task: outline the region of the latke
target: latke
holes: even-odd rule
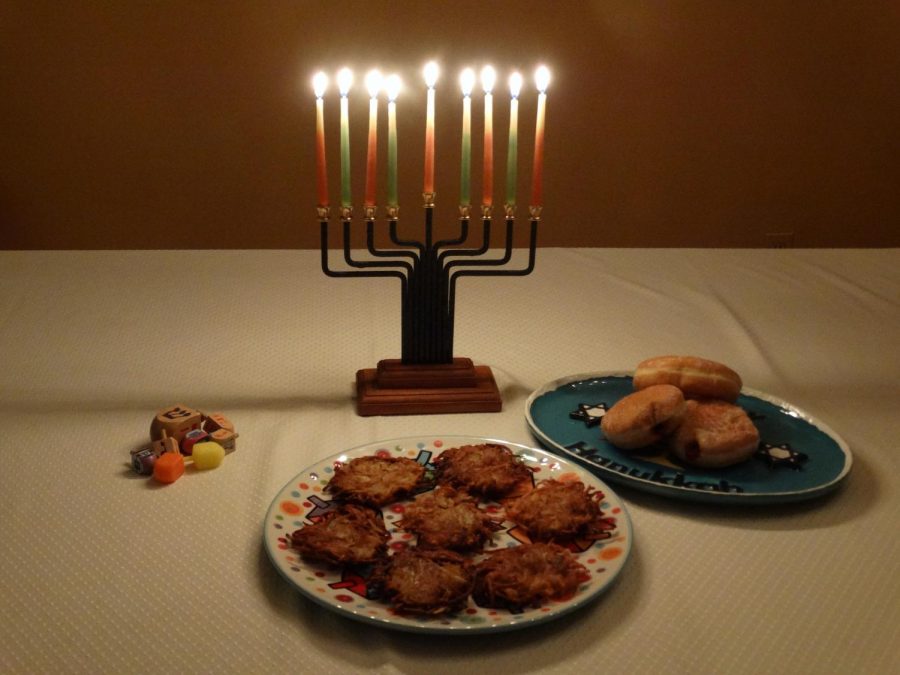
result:
[[[343,504],[326,514],[319,520],[291,533],[291,546],[309,559],[338,564],[354,564],[371,563],[384,557],[387,553],[387,545],[390,535],[385,527],[381,513],[369,507],[353,504]]]
[[[439,484],[447,484],[488,499],[494,499],[507,496],[526,482],[531,482],[532,471],[505,446],[496,444],[478,444],[446,449],[435,461],[437,469],[437,480]]]
[[[491,552],[488,558],[476,566],[474,576],[473,599],[479,606],[493,608],[505,608],[515,611],[530,606],[538,606],[545,601],[563,599],[575,594],[581,582],[589,578],[589,573],[568,550],[556,544],[533,543]]]
[[[599,503],[603,499],[603,494],[587,487],[580,481],[561,481],[549,479],[538,483],[535,489],[507,504],[506,515],[524,529],[533,541],[555,541],[581,537],[586,538],[599,535],[614,528],[611,521],[603,516]]]
[[[437,549],[449,549],[457,551],[477,551],[482,549],[485,542],[492,534],[491,524],[492,520],[487,513],[478,508],[476,498],[450,486],[438,486],[435,490],[418,496],[413,502],[405,507],[403,518],[397,524],[402,528],[417,535],[417,544],[418,548]]]
[[[422,482],[425,471],[424,466],[409,458],[397,457],[365,456],[353,459],[348,463],[337,466],[326,488],[337,499],[366,504],[379,507],[409,496]]]
[[[392,556],[389,560],[382,562],[374,577],[377,584],[381,586],[383,598],[399,611],[434,615],[438,615],[462,609],[466,605],[473,583],[471,562],[460,554],[445,550],[431,550],[407,549]]]

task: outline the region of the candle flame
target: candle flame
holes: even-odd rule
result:
[[[371,98],[377,98],[378,95],[382,87],[383,81],[382,73],[376,69],[368,72],[365,78],[365,85]]]
[[[482,88],[485,93],[491,93],[496,81],[496,70],[491,66],[485,66],[481,71],[481,80]]]
[[[395,101],[402,87],[402,81],[398,74],[392,74],[385,79],[385,89],[389,101]]]
[[[429,61],[424,68],[423,73],[426,85],[429,89],[435,87],[439,72],[439,67],[435,61]]]
[[[510,75],[508,83],[511,95],[513,98],[517,98],[519,96],[523,82],[523,76],[518,72],[514,72]]]
[[[542,65],[535,70],[535,83],[539,92],[544,93],[548,87],[550,82],[550,72],[548,68]]]
[[[460,75],[460,84],[462,92],[464,96],[470,96],[475,83],[475,71],[471,68],[465,68]]]
[[[325,73],[320,71],[314,75],[312,83],[316,98],[322,98],[326,90],[328,83],[328,77]]]
[[[337,82],[341,96],[347,96],[352,85],[353,81],[353,72],[348,68],[342,68],[337,75]]]

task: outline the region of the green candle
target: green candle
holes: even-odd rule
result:
[[[461,169],[460,206],[470,206],[471,160],[471,93],[475,80],[475,73],[471,68],[467,68],[460,74],[460,83],[463,95],[462,141],[461,150]]]
[[[462,137],[461,160],[461,173],[460,204],[466,206],[470,205],[470,183],[471,161],[471,100],[470,96],[465,96],[463,102],[464,107],[463,118]]]
[[[397,182],[397,140],[396,117],[396,98],[399,93],[401,82],[399,76],[393,75],[387,79],[386,86],[388,98],[388,186],[387,206],[394,207],[398,205]]]
[[[341,155],[341,193],[342,207],[349,208],[352,204],[351,196],[350,165],[348,96],[353,77],[350,69],[344,68],[338,74],[338,83],[340,91],[341,119],[340,135]]]
[[[517,190],[517,146],[518,124],[518,97],[522,84],[522,76],[515,71],[510,77],[509,84],[511,96],[507,164],[507,170],[506,191],[507,195],[506,204],[511,207],[516,206]]]

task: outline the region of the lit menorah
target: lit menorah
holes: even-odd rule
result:
[[[388,78],[388,204],[384,222],[378,222],[375,198],[377,99],[381,78],[370,72],[367,82],[371,99],[364,214],[367,258],[355,258],[352,250],[353,212],[350,196],[347,96],[353,76],[345,69],[337,76],[341,95],[341,153],[342,199],[339,232],[344,265],[338,270],[329,263],[330,217],[325,166],[323,99],[326,79],[321,73],[313,80],[317,98],[317,165],[318,213],[321,231],[321,262],[324,273],[333,277],[396,277],[401,283],[401,359],[382,359],[376,367],[357,371],[357,412],[361,415],[418,414],[464,412],[496,412],[502,408],[502,400],[490,367],[474,365],[471,359],[453,356],[457,280],[466,276],[525,276],[534,269],[538,226],[541,212],[541,182],[544,120],[549,73],[542,66],[536,73],[538,100],[527,264],[518,267],[511,265],[516,224],[515,206],[517,162],[518,104],[521,76],[515,73],[510,79],[511,102],[507,170],[507,197],[504,209],[505,230],[502,256],[492,256],[493,135],[492,108],[493,69],[482,70],[482,83],[485,93],[484,187],[480,236],[470,224],[469,181],[471,126],[470,96],[475,74],[469,68],[460,76],[463,95],[463,123],[460,213],[456,237],[434,241],[434,89],[437,76],[436,64],[430,63],[425,68],[427,95],[424,198],[424,232],[418,239],[400,236],[396,178],[396,97],[399,86],[397,78]],[[376,227],[386,226],[392,248],[376,247]]]

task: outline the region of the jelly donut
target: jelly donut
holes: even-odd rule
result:
[[[633,379],[633,385],[636,390],[641,390],[653,385],[668,384],[678,387],[686,398],[705,398],[718,399],[732,402],[736,401],[742,387],[742,380],[736,372],[721,363],[697,357],[687,356],[659,356],[642,361],[637,367]]]
[[[706,468],[724,467],[744,461],[754,453],[759,443],[759,432],[743,409],[727,402],[715,400],[688,400],[682,422],[669,439],[670,447],[673,454],[685,463]]]
[[[634,449],[648,446],[661,440],[678,426],[683,416],[686,402],[680,389],[667,383],[651,386],[626,396],[613,405],[602,418],[601,427],[607,439],[615,446],[624,449]]]

